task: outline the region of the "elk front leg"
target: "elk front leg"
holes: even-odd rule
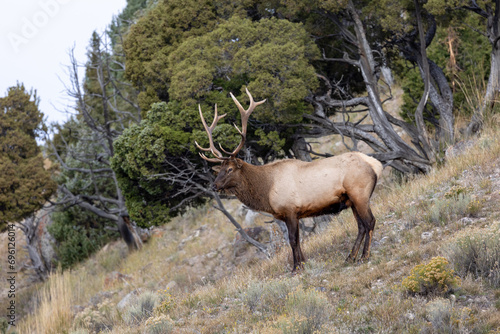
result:
[[[299,222],[296,216],[292,214],[292,216],[286,219],[287,226],[288,230],[289,238],[290,245],[292,249],[293,263],[293,268],[292,272],[296,272],[297,269],[302,269],[305,258],[301,250],[300,244],[299,227]]]

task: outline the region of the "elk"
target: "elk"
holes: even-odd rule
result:
[[[208,161],[222,164],[213,185],[214,190],[234,195],[244,204],[253,210],[266,212],[287,224],[293,259],[293,272],[302,268],[305,258],[301,249],[299,234],[299,219],[328,214],[335,214],[347,208],[351,208],[358,225],[358,234],[353,247],[346,261],[355,262],[360,247],[364,238],[364,244],[361,261],[368,259],[375,223],[375,219],[370,208],[370,199],[383,168],[379,161],[360,152],[351,152],[310,162],[292,159],[279,160],[265,165],[252,165],[236,157],[245,144],[248,119],[254,108],[267,100],[255,102],[247,88],[246,92],[250,100],[250,105],[246,111],[232,93],[230,94],[241,114],[241,130],[235,125],[241,137],[241,141],[233,152],[228,152],[219,145],[220,149],[228,156],[224,156],[214,145],[212,133],[217,124],[226,114],[218,116],[216,105],[214,119],[210,128],[206,123],[199,105],[200,116],[209,140],[209,148],[203,148],[195,141],[196,146],[204,152],[209,152],[216,158],[209,158],[203,152],[199,153],[202,158]]]

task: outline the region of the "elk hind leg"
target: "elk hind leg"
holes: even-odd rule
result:
[[[364,237],[364,245],[362,255],[359,261],[363,261],[368,259],[370,255],[370,248],[373,235],[373,231],[375,226],[375,219],[372,213],[368,203],[359,203],[353,205],[352,209],[358,224],[358,237],[353,248],[352,254],[352,260],[354,261],[356,257],[363,239]]]
[[[351,208],[357,222],[358,228],[358,234],[355,242],[351,252],[348,257],[347,256],[346,262],[353,262],[355,261],[362,242],[365,236],[366,232],[366,227],[364,222],[361,218],[354,204]]]
[[[363,249],[361,260],[365,260],[369,258],[370,254],[370,248],[373,235],[373,233],[376,221],[374,216],[369,206],[367,206],[366,212],[364,218],[362,218],[365,223],[366,223],[365,242]]]

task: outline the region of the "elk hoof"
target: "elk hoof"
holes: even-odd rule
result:
[[[295,266],[291,273],[293,277],[294,276],[302,272],[304,268],[304,262],[301,262],[299,265]]]
[[[358,263],[367,263],[369,261],[369,257],[368,256],[365,256],[361,257],[358,261]]]
[[[355,258],[354,258],[350,255],[346,258],[345,262],[348,263],[354,263],[356,262]]]

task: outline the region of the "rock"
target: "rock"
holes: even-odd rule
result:
[[[166,286],[166,290],[172,290],[176,288],[177,286],[177,285],[176,281],[173,281],[169,282]]]
[[[445,158],[447,159],[458,156],[462,154],[468,149],[474,145],[475,141],[473,140],[463,140],[458,142],[454,145],[447,148],[445,152]]]
[[[204,231],[207,227],[206,225],[202,225],[197,229],[190,235],[182,240],[181,241],[178,246],[179,249],[181,249],[186,243],[191,241],[199,237],[202,231]]]
[[[255,219],[259,214],[259,213],[252,210],[248,210],[248,211],[245,216],[245,223],[250,226],[255,225]]]
[[[259,226],[256,227],[244,228],[244,230],[247,234],[249,236],[253,239],[259,242],[264,243],[269,242],[269,239],[270,235],[268,230],[263,227]],[[242,242],[246,242],[241,235],[241,234],[238,233],[235,238],[235,243]]]
[[[244,231],[253,239],[261,243],[269,243],[271,235],[269,231],[263,227],[258,226],[256,227],[245,228]],[[245,254],[252,245],[249,243],[238,233],[235,238],[234,245],[234,253],[235,257],[239,257]]]
[[[475,221],[469,217],[464,217],[462,218],[461,218],[459,222],[463,225],[465,226],[468,225],[472,224]]]
[[[381,245],[387,242],[388,240],[389,242],[389,238],[388,236],[384,236],[381,240],[380,238],[379,244],[381,244]]]
[[[203,258],[202,256],[194,256],[194,257],[187,259],[187,264],[192,267],[196,265],[201,262],[202,262]]]
[[[136,225],[136,230],[142,242],[145,243],[150,239],[152,235],[152,231],[150,229],[138,227]]]
[[[215,258],[218,254],[218,252],[216,251],[211,251],[213,252],[208,252],[210,253],[206,254],[206,258],[211,259]]]
[[[102,291],[98,293],[90,298],[90,304],[93,304],[91,305],[96,306],[101,303],[106,299],[110,299],[112,297],[112,293],[108,291]]]
[[[126,281],[130,281],[134,279],[131,276],[123,274],[117,271],[113,271],[107,275],[106,276],[104,280],[104,286],[107,288],[111,287],[120,282],[124,281],[127,285],[130,284]]]
[[[421,235],[421,239],[424,240],[430,240],[432,238],[433,234],[433,232],[423,232]]]
[[[405,314],[405,316],[409,321],[410,319],[410,321],[415,319],[415,314],[410,312],[409,312]]]
[[[117,307],[120,310],[124,309],[130,302],[133,298],[141,292],[141,288],[134,290],[129,293],[123,298],[118,302]]]

